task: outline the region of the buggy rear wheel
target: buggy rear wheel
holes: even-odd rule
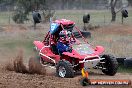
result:
[[[70,62],[65,60],[60,60],[57,65],[56,68],[56,72],[57,76],[64,78],[64,77],[69,78],[73,78],[74,76],[74,71],[72,66]]]
[[[103,64],[103,68],[107,68],[105,69],[104,69],[101,71],[107,75],[113,76],[114,75],[117,73],[118,65],[118,63],[116,59],[113,55],[103,55],[102,58],[106,58],[102,61],[106,63]]]

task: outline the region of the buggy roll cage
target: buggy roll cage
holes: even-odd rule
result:
[[[51,45],[51,39],[52,35],[56,35],[55,34],[51,34],[50,31],[46,34],[46,36],[43,41],[43,43],[46,43],[47,45]],[[90,44],[88,42],[84,37],[79,29],[75,26],[75,28],[79,34],[79,36],[80,34],[82,38],[85,43]],[[63,30],[67,30],[65,29],[64,28],[64,27],[62,23],[60,23],[60,27],[62,28],[59,28],[59,32]],[[76,41],[76,39],[73,33],[71,33],[72,36],[75,41]],[[68,37],[66,34],[65,32],[66,37]],[[59,35],[56,36],[59,37]],[[73,29],[74,29],[74,28],[73,27]],[[60,29],[61,29],[61,30],[60,31]],[[58,34],[59,34],[59,33],[58,32]],[[70,43],[70,40],[69,41]],[[49,42],[48,43],[48,41],[49,41]]]

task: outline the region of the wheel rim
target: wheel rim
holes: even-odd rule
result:
[[[66,69],[62,66],[60,66],[59,69],[59,76],[64,78],[66,74]]]

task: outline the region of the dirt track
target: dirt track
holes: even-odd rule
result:
[[[1,56],[0,61],[0,88],[82,88],[82,86],[81,86],[79,81],[81,78],[81,76],[80,75],[76,75],[76,77],[72,78],[59,78],[55,76],[55,70],[49,68],[45,68],[47,69],[47,74],[45,75],[31,74],[27,74],[17,73],[13,71],[9,71],[5,70],[5,66],[3,62],[4,62],[8,61],[8,59],[4,59],[4,61],[3,60],[2,56]],[[96,72],[98,73],[90,73],[90,78],[93,79],[130,79],[132,82],[132,78],[131,74],[125,73],[118,73],[114,76],[107,76],[99,72],[100,73]],[[118,88],[132,88],[132,86],[89,86],[85,88],[113,88],[111,87]],[[6,58],[6,56],[3,57]],[[2,55],[1,53],[0,56],[1,55]],[[7,57],[9,57],[8,55]]]
[[[0,88],[80,88],[82,87],[79,83],[80,78],[82,77],[78,75],[74,78],[60,78],[56,77],[53,73],[50,73],[50,75],[45,75],[47,76],[42,75],[32,74],[34,75],[28,74],[17,73],[13,71],[5,71],[5,70],[1,68],[0,71]],[[90,74],[90,78],[93,79],[107,79],[105,78],[110,79],[131,79],[132,81],[132,76],[128,74],[122,74],[118,73],[114,76],[108,76],[101,74]],[[110,88],[113,86],[90,86],[87,88]],[[127,88],[132,88],[129,86],[114,86],[114,88],[122,88],[126,87]]]

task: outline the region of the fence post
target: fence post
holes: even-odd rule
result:
[[[7,7],[8,11],[8,22],[10,25],[10,9],[9,11],[10,7]]]

